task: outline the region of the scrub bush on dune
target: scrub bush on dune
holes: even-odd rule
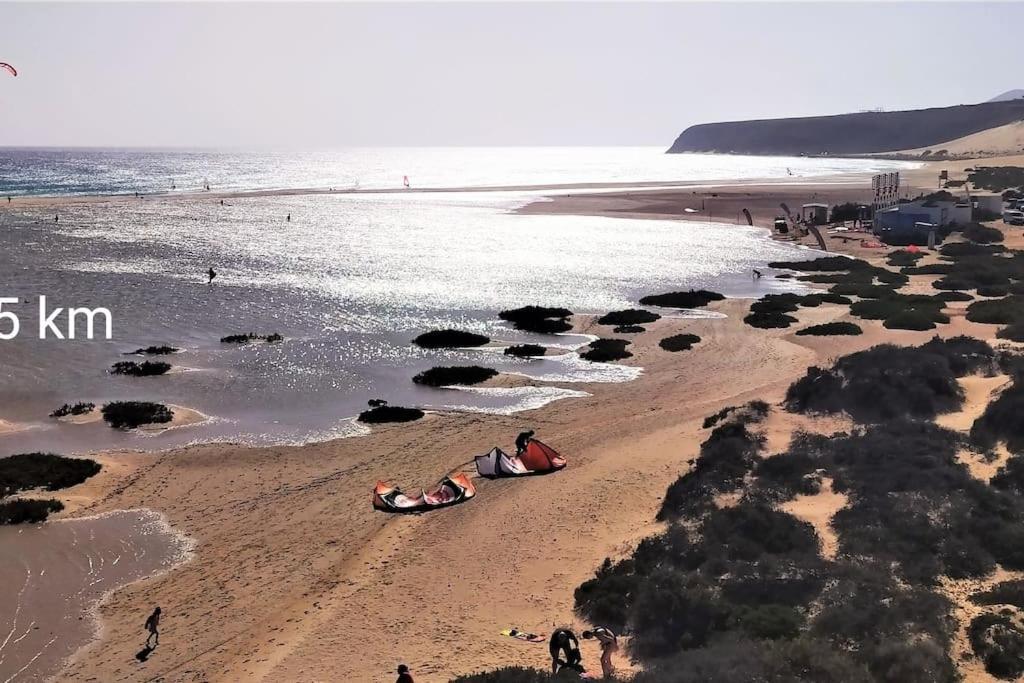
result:
[[[659,347],[667,351],[674,352],[689,350],[696,344],[702,340],[699,336],[692,334],[678,334],[663,339],[659,341]]]
[[[638,303],[645,305],[685,309],[702,307],[713,301],[719,301],[725,298],[722,294],[706,290],[691,290],[687,291],[673,292],[644,296]]]
[[[968,306],[966,316],[967,320],[978,323],[1010,325],[1014,323],[1024,322],[1024,296],[1016,295],[1001,299],[976,301]]]
[[[95,404],[90,402],[78,402],[74,404],[64,404],[59,408],[50,413],[50,417],[58,418],[62,417],[83,415],[92,412],[95,408]]]
[[[598,324],[605,325],[636,325],[654,322],[660,319],[661,315],[641,309],[627,309],[629,310],[613,311],[608,313],[600,317],[597,321]]]
[[[887,257],[887,261],[888,265],[898,267],[912,266],[925,255],[920,250],[913,252],[901,249],[891,252]]]
[[[41,488],[52,491],[76,485],[97,474],[102,468],[96,461],[83,458],[71,458],[49,453],[35,452],[8,456],[0,459],[0,497],[4,497],[20,491]]]
[[[413,383],[436,387],[440,387],[452,385],[471,385],[478,384],[498,375],[498,371],[493,369],[479,366],[438,366],[419,373],[413,377]]]
[[[519,357],[531,357],[542,356],[546,354],[546,347],[532,344],[522,344],[507,347],[504,351],[504,355]]]
[[[832,322],[830,323],[820,324],[801,329],[795,333],[799,336],[805,336],[809,335],[814,336],[857,335],[862,334],[862,330],[858,325],[848,322]]]
[[[121,429],[132,428],[148,424],[157,424],[170,422],[173,418],[173,411],[165,405],[151,402],[129,401],[118,401],[105,404],[101,410],[104,419],[111,427]]]
[[[1014,579],[997,584],[987,591],[976,593],[970,596],[971,602],[978,605],[1012,605],[1024,609],[1024,580]]]
[[[980,448],[987,449],[993,448],[998,442],[1004,442],[1011,453],[1024,453],[1024,381],[1018,376],[1011,386],[1003,390],[1001,394],[988,404],[981,416],[976,419],[970,430],[971,441]]]
[[[615,339],[597,339],[590,343],[587,350],[580,353],[580,357],[587,360],[597,362],[606,362],[624,359],[632,356],[632,353],[625,349],[631,343],[627,340]]]
[[[180,350],[175,347],[164,345],[159,346],[151,346],[140,348],[125,355],[167,355],[175,353]]]
[[[1010,615],[989,613],[980,615],[972,620],[967,630],[968,638],[976,655],[983,661],[987,672],[998,678],[1006,680],[1015,680],[1024,673],[1024,631]]]
[[[16,499],[8,501],[0,501],[0,525],[11,525],[25,523],[37,523],[45,521],[50,513],[62,511],[64,506],[61,502],[53,499]]]
[[[420,419],[425,415],[421,409],[382,405],[374,407],[369,410],[361,412],[357,419],[361,422],[371,424],[376,424],[410,422]]]
[[[512,323],[515,329],[539,333],[554,333],[565,332],[573,328],[567,319],[574,314],[566,308],[534,306],[532,305],[503,311],[499,313],[499,318]]]
[[[221,343],[245,344],[256,341],[263,341],[269,343],[276,343],[283,340],[283,336],[277,333],[262,335],[250,332],[245,334],[236,334],[225,336],[220,339]]]
[[[473,347],[482,346],[490,342],[490,339],[486,336],[469,332],[451,329],[429,331],[420,335],[413,339],[413,344],[427,349]]]
[[[998,330],[996,334],[997,338],[1020,342],[1024,342],[1024,320],[1021,320]]]
[[[642,333],[646,331],[644,327],[637,325],[621,325],[614,328],[613,332],[617,334],[635,334]]]
[[[168,372],[172,366],[168,363],[157,361],[144,361],[140,363],[133,361],[121,361],[114,364],[110,369],[111,374],[122,375],[137,377],[162,375]]]
[[[993,227],[981,225],[980,223],[971,223],[964,227],[962,231],[963,237],[972,242],[980,244],[985,244],[1000,243],[1004,241],[1004,234],[998,229]]]

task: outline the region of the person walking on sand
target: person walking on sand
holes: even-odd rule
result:
[[[516,455],[522,455],[526,450],[529,442],[535,433],[534,430],[529,430],[519,434],[515,441],[516,451]]]
[[[408,666],[404,664],[400,664],[397,669],[398,677],[396,683],[414,683],[414,680],[411,674]]]
[[[618,651],[618,642],[616,634],[606,627],[598,626],[592,631],[583,631],[581,636],[585,639],[595,639],[599,642],[601,650],[601,656],[600,660],[604,679],[614,677],[614,667],[611,661],[612,654]]]
[[[155,638],[154,646],[159,645],[159,626],[161,615],[161,609],[158,605],[151,615],[147,619],[145,623],[145,627],[149,634],[146,641],[146,646],[150,648],[150,641]]]
[[[289,222],[291,221],[291,217],[289,212],[286,217],[286,221]]]
[[[567,666],[581,672],[584,670],[581,664],[582,658],[579,648],[579,643],[574,633],[570,629],[559,628],[552,633],[549,643],[549,650],[552,661],[552,674],[557,674],[561,666]],[[560,653],[565,655],[565,662],[559,658]]]

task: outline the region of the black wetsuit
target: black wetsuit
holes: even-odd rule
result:
[[[528,442],[532,439],[533,433],[532,431],[527,431],[519,434],[515,440],[516,454],[519,455],[526,451]]]
[[[553,661],[559,660],[559,653],[563,653],[565,656],[564,664],[572,667],[577,668],[582,658],[579,649],[579,643],[572,631],[565,629],[557,629],[552,634],[549,643],[549,649]]]

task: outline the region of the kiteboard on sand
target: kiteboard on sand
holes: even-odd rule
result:
[[[527,642],[536,643],[543,643],[547,638],[543,635],[527,633],[515,628],[500,630],[500,635],[510,637]]]

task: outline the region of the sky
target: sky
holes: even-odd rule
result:
[[[891,110],[980,102],[1012,88],[1024,88],[1024,50],[1020,49],[1024,3],[651,3],[417,3],[339,4],[206,3],[0,3],[0,59],[20,70],[17,79],[0,72],[0,146],[285,147],[503,145],[668,145],[686,126],[704,122],[841,113],[882,107]]]

